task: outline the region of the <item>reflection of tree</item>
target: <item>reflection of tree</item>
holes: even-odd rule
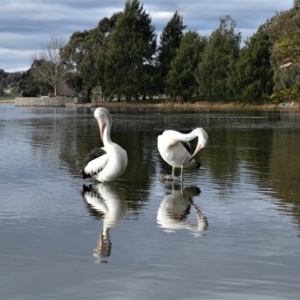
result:
[[[203,149],[203,159],[202,159],[205,165],[209,169],[211,173],[214,178],[219,179],[220,184],[224,187],[232,187],[232,184],[239,175],[239,148],[240,136],[239,131],[235,130],[217,130],[219,131],[214,131],[210,134],[209,147],[206,152]]]
[[[299,130],[293,129],[291,130],[284,130],[284,132],[275,131],[273,138],[270,160],[270,171],[269,175],[270,185],[277,194],[276,195],[281,201],[281,205],[284,210],[289,211],[296,217],[299,224],[300,224],[300,207],[299,203],[300,177],[300,141],[299,137],[300,133]]]
[[[240,131],[241,135],[240,137],[243,145],[240,145],[241,151],[241,158],[242,158],[246,168],[252,170],[251,174],[255,174],[252,179],[259,185],[266,185],[268,177],[269,169],[270,167],[268,163],[270,160],[270,153],[272,145],[273,129],[261,129],[259,130],[256,129],[252,130],[248,130],[246,135],[244,131]]]

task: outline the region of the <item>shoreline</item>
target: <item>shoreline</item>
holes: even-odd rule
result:
[[[234,103],[223,103],[219,102],[213,103],[205,101],[190,103],[145,103],[141,102],[132,102],[128,103],[124,102],[108,102],[98,103],[76,104],[68,103],[67,107],[98,107],[102,106],[108,108],[131,109],[183,109],[181,110],[189,109],[202,110],[202,109],[239,110],[243,110],[247,109],[252,110],[254,109],[265,110],[282,109],[297,110],[300,108],[300,104],[296,103],[291,106],[282,106],[275,104],[271,103],[265,104],[256,104]]]
[[[203,110],[202,109],[238,110],[253,109],[263,110],[284,109],[292,110],[296,110],[300,109],[300,103],[295,103],[292,105],[283,105],[271,103],[261,104],[239,103],[231,102],[227,103],[217,102],[199,101],[192,103],[174,103],[166,102],[168,103],[159,102],[161,103],[153,102],[155,103],[147,102],[140,101],[138,102],[112,102],[90,103],[74,104],[76,103],[66,103],[65,107],[70,108],[84,108],[99,107],[101,106],[109,108],[128,109],[180,109],[184,110],[187,109]],[[0,103],[15,103],[14,99],[6,99],[4,100],[0,100]]]

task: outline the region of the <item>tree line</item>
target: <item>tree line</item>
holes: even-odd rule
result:
[[[293,6],[290,10],[277,13],[258,28],[256,32],[242,43],[241,32],[237,29],[236,22],[229,16],[220,17],[219,26],[208,36],[201,35],[196,31],[186,31],[182,16],[176,11],[161,33],[159,46],[157,42],[157,35],[150,16],[138,0],[127,0],[123,11],[115,13],[110,17],[106,17],[100,20],[97,27],[89,30],[74,32],[67,43],[60,38],[52,37],[50,41],[42,46],[42,50],[33,55],[31,68],[22,74],[19,86],[23,96],[36,96],[50,91],[55,95],[59,94],[62,85],[87,98],[97,91],[106,101],[115,98],[129,102],[133,99],[150,99],[164,95],[173,99],[179,97],[185,102],[194,99],[226,102],[233,100],[256,103],[263,101],[279,101],[298,98],[300,93],[300,70],[299,66],[300,0],[294,0]]]

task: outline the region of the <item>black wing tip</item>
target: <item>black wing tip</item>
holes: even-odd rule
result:
[[[83,171],[82,176],[83,179],[89,178],[93,177],[91,175],[84,172]]]
[[[84,172],[84,168],[82,168],[78,173],[78,175],[82,177],[84,179],[91,177],[91,175]]]
[[[200,168],[202,164],[196,161],[196,165],[197,163],[196,168],[196,169],[200,169]]]

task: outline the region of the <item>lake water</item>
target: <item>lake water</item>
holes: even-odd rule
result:
[[[183,111],[128,110],[120,109],[111,110],[113,120],[112,139],[128,151],[129,164],[123,176],[113,184],[102,185],[90,180],[84,180],[77,176],[85,156],[92,148],[101,146],[98,125],[93,116],[93,109],[53,108],[27,108],[15,107],[11,104],[0,104],[0,206],[0,300],[115,299],[300,299],[300,240],[299,236],[300,212],[300,111]],[[161,159],[157,150],[157,137],[165,128],[188,132],[199,126],[204,127],[210,138],[209,144],[196,156],[202,164],[202,169],[185,171],[183,186],[159,182],[159,175],[171,172],[171,168]]]

